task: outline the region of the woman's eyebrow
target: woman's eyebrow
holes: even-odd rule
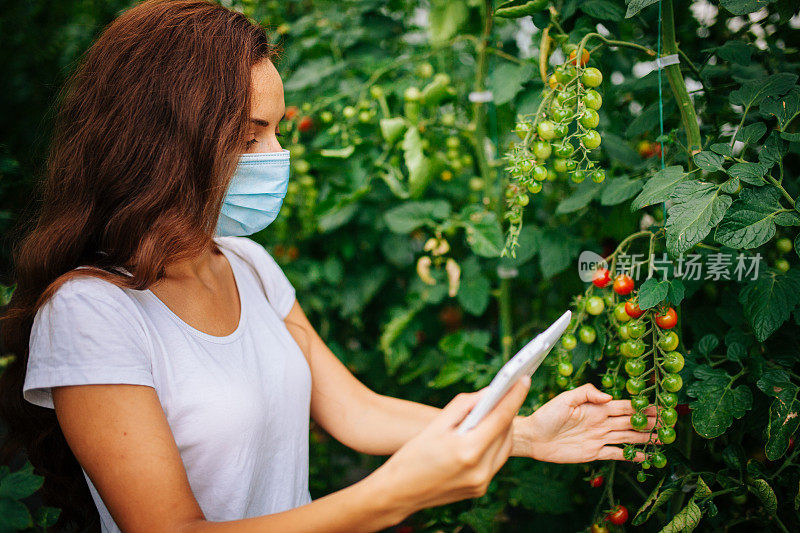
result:
[[[251,118],[251,122],[263,127],[267,127],[269,122],[263,119],[255,118]]]

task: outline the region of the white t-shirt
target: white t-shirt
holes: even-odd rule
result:
[[[30,352],[23,392],[26,401],[53,409],[50,387],[64,385],[125,383],[151,386],[155,389],[179,449],[192,491],[209,521],[235,520],[280,512],[309,503],[308,478],[308,450],[311,373],[305,357],[282,321],[295,303],[295,290],[274,260],[259,244],[242,237],[224,237],[214,239],[231,264],[241,301],[241,313],[237,330],[223,337],[209,335],[186,324],[150,291],[128,290],[94,277],[79,277],[64,283],[36,314],[30,338]],[[120,532],[84,470],[84,474],[100,515],[103,532]]]

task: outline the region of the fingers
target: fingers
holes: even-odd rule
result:
[[[635,413],[636,411],[631,405],[630,400],[613,400],[606,403],[603,407],[606,409],[609,416],[620,416],[625,415],[629,416]],[[649,416],[654,416],[656,413],[656,407],[651,405],[646,409],[643,412]]]
[[[610,460],[627,461],[623,455],[623,449],[615,446],[604,446],[598,454],[597,460]],[[645,454],[641,451],[637,451],[636,456],[633,462],[642,462],[645,458]]]
[[[588,383],[566,393],[568,396],[568,402],[571,407],[576,407],[587,402],[590,403],[601,404],[606,403],[612,400],[612,395],[600,391],[593,385]]]
[[[603,440],[608,444],[620,444],[624,443],[629,444],[634,444],[655,443],[657,439],[657,435],[655,433],[645,432],[641,432],[633,430],[624,430],[622,431],[611,431]]]
[[[472,433],[474,437],[486,443],[487,446],[500,432],[508,429],[524,400],[527,395],[530,385],[530,377],[524,375],[512,387],[500,401],[486,416],[480,423],[468,433]]]
[[[462,421],[477,402],[481,395],[481,391],[473,393],[461,393],[455,396],[440,412],[436,418],[430,423],[429,427],[441,429],[456,427]]]
[[[611,416],[606,419],[603,426],[608,431],[633,430],[634,429],[630,421],[630,416],[626,415],[620,416]],[[651,430],[656,424],[657,419],[654,415],[648,418],[648,423],[645,429]]]

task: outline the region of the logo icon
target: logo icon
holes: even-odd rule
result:
[[[595,272],[598,268],[608,268],[608,265],[602,256],[594,252],[586,250],[586,251],[581,252],[578,262],[578,271],[580,279],[585,282],[591,282]]]

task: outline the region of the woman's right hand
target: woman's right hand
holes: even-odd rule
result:
[[[407,516],[421,509],[442,505],[463,499],[479,497],[486,493],[490,481],[510,456],[512,445],[512,423],[529,390],[530,378],[523,376],[494,408],[477,426],[463,434],[456,433],[456,428],[476,403],[485,389],[472,393],[459,394],[417,435],[406,443],[379,468],[372,474],[383,479],[383,486],[389,488],[387,496],[393,499],[393,506]]]

